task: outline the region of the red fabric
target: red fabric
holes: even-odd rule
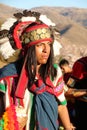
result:
[[[20,37],[26,27],[30,25],[29,24],[33,23],[30,21],[26,22],[20,22],[16,25],[14,30],[13,35],[15,42],[17,48],[20,49],[22,48],[22,44],[20,40]]]
[[[72,74],[71,72],[69,73],[65,73],[64,75],[64,79],[65,83],[67,83]]]
[[[53,42],[52,38],[44,38],[46,39],[42,39],[31,42],[26,46],[29,47],[33,45],[37,44],[41,42],[50,41],[48,42]]]
[[[21,98],[23,99],[24,97],[25,90],[27,86],[28,82],[28,77],[25,67],[25,63],[24,63],[21,73],[18,83],[17,88],[15,93],[16,97]],[[25,61],[26,63],[26,58]]]
[[[30,91],[34,92],[32,93],[40,94],[44,92],[48,92],[56,96],[60,95],[63,91],[63,86],[64,86],[63,82],[60,86],[54,86],[52,82],[48,76],[46,80],[47,85],[44,83],[42,79],[38,79],[32,86],[30,89]]]
[[[41,24],[36,22],[38,24],[36,25],[28,28],[23,32],[28,32],[41,28],[48,28],[49,26],[45,24]]]
[[[76,61],[73,66],[72,76],[78,79],[82,79],[86,77],[87,77],[87,57],[82,57],[82,58]]]

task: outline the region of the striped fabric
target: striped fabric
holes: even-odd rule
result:
[[[57,76],[51,83],[51,81],[48,77],[47,82],[48,85],[50,82],[51,87],[49,88],[50,87],[44,84],[44,83],[39,80],[38,79],[39,86],[34,89],[35,92],[33,93],[37,93],[35,95],[27,90],[27,88],[25,92],[23,101],[26,112],[28,116],[27,124],[25,129],[28,130],[34,130],[34,128],[30,127],[35,125],[34,124],[34,115],[35,117],[37,122],[36,123],[37,130],[58,130],[58,121],[57,123],[58,115],[58,101],[57,103],[56,98],[57,98],[62,105],[66,105],[66,100],[64,96],[64,89],[63,91],[64,83],[62,78],[62,74],[59,67],[57,67]],[[8,107],[9,103],[7,100],[8,98],[8,90],[6,86],[5,87],[6,83],[4,81],[4,76],[6,76],[10,81],[10,87],[14,89],[16,87],[13,79],[14,79],[18,78],[14,76],[14,74],[17,75],[17,71],[11,72],[10,74],[10,69],[4,68],[7,70],[9,70],[9,76],[7,76],[7,71],[4,70],[4,75],[1,75],[0,86],[0,90],[1,90],[5,93],[6,90],[6,103]],[[10,95],[12,96],[15,102],[16,105],[20,101],[13,96],[15,94]],[[16,70],[15,68],[12,70]],[[35,111],[35,116],[34,114]],[[55,95],[56,97],[55,99]],[[31,111],[33,110],[33,112]],[[11,69],[11,66],[10,67]],[[45,91],[42,91],[43,90]],[[32,108],[33,106],[33,109]],[[33,125],[32,124],[33,122]]]

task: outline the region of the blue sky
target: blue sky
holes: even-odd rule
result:
[[[34,7],[45,6],[55,6],[62,7],[60,6],[65,7],[72,7],[83,8],[87,8],[87,0],[0,0],[0,3],[2,3],[13,7],[26,9],[30,9]]]

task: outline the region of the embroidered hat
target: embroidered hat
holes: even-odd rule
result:
[[[13,33],[14,40],[17,48],[19,49],[23,48],[23,46],[27,45],[27,47],[34,45],[40,42],[45,41],[53,42],[52,32],[48,25],[44,24],[45,23],[35,22],[28,21],[26,22],[21,22],[17,25],[16,26]]]

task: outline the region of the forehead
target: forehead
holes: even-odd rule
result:
[[[49,43],[52,44],[52,42],[48,41],[42,41],[38,43],[37,42],[37,46],[39,44],[45,44]]]

